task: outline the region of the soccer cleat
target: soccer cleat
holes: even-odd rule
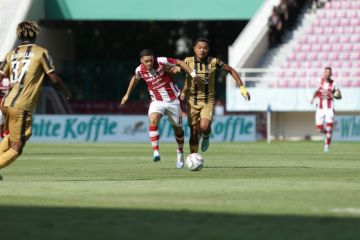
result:
[[[329,152],[329,146],[330,145],[326,144],[324,146],[324,152],[326,152],[324,153]]]
[[[184,159],[183,152],[179,150],[177,150],[177,155],[176,168],[180,169],[183,168],[184,164]]]
[[[4,180],[3,179],[2,175],[0,175],[0,181]]]
[[[160,161],[160,155],[159,151],[155,150],[153,154],[153,161],[156,162]]]
[[[209,144],[209,137],[205,138],[203,137],[201,145],[201,150],[202,152],[206,152],[208,150]]]

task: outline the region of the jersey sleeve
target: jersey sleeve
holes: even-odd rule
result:
[[[138,80],[142,79],[141,78],[140,72],[140,68],[138,68],[140,67],[136,68],[135,73],[135,78]]]
[[[334,91],[339,90],[338,84],[335,82],[334,83]]]
[[[222,70],[223,69],[225,64],[224,63],[224,62],[217,58],[215,58],[215,60],[216,68]]]
[[[52,72],[55,71],[55,68],[52,60],[50,56],[47,51],[44,51],[41,58],[41,64],[44,70],[47,74]]]
[[[9,63],[7,56],[4,61],[0,64],[0,72],[4,75],[8,77],[9,77],[10,73],[10,61]]]
[[[172,58],[162,57],[158,57],[157,59],[158,63],[161,63],[172,67],[176,66],[176,59]]]

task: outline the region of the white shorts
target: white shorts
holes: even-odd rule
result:
[[[323,125],[325,121],[325,123],[333,123],[334,119],[334,110],[332,109],[317,109],[316,112],[316,118],[315,116],[316,125]]]
[[[171,102],[159,101],[152,101],[149,107],[148,114],[149,116],[153,113],[158,113],[162,115],[167,115],[169,120],[173,126],[179,127],[182,126],[182,113],[179,100],[176,100]]]

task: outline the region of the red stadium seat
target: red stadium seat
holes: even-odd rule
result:
[[[360,2],[358,1],[352,1],[351,4],[351,8],[354,9],[360,9]]]
[[[341,1],[340,3],[340,7],[343,9],[351,9],[351,3],[347,1]]]
[[[351,68],[353,66],[351,62],[349,61],[342,61],[342,68]]]
[[[311,47],[311,45],[309,44],[305,44],[301,45],[301,51],[306,52],[310,51]]]
[[[343,46],[340,44],[333,44],[332,47],[332,51],[339,52],[341,49],[342,51]]]
[[[315,52],[311,52],[307,53],[307,60],[310,61],[316,61],[318,58],[318,54]]]
[[[354,61],[352,65],[352,67],[356,68],[360,68],[360,61]]]
[[[311,50],[315,52],[317,52],[321,50],[322,46],[321,44],[312,44],[311,46]]]
[[[360,26],[360,19],[358,18],[352,18],[350,21],[350,25],[353,26]]]
[[[323,44],[321,50],[327,52],[332,50],[332,44]]]
[[[306,59],[306,53],[300,52],[301,53],[297,53],[296,56],[296,60],[299,61],[305,61]]]
[[[349,60],[350,56],[350,53],[348,52],[341,52],[339,55],[339,59],[342,60]]]
[[[339,59],[339,54],[336,52],[332,52],[328,55],[328,59],[332,61],[335,61]]]
[[[350,11],[347,13],[347,17],[351,19],[354,18],[358,17],[358,15],[357,11]]]
[[[336,17],[342,19],[346,17],[347,15],[346,11],[340,11],[342,10],[338,11],[337,10]]]
[[[340,19],[336,18],[330,20],[330,25],[335,27],[340,26]]]
[[[341,68],[342,66],[342,62],[340,61],[336,61],[332,63],[332,67],[335,68]]]
[[[311,66],[310,62],[306,61],[304,61],[301,63],[301,67],[304,68],[310,68]]]
[[[360,43],[354,43],[353,46],[353,51],[360,51]]]
[[[351,60],[360,60],[360,52],[351,52],[350,57]]]
[[[348,41],[351,41],[353,43],[360,43],[360,35],[352,35],[350,38],[349,36],[350,40]]]

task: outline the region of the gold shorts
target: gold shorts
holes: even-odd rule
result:
[[[12,142],[21,142],[25,143],[31,136],[32,128],[32,114],[27,111],[22,110],[11,107],[2,107],[2,111],[4,115],[6,120],[5,123],[5,129],[9,130],[10,140]]]
[[[212,121],[214,108],[214,102],[204,103],[206,102],[198,101],[196,105],[193,104],[193,101],[187,101],[187,109],[188,125],[191,126],[195,125],[200,122],[200,119],[207,119],[211,121]]]

